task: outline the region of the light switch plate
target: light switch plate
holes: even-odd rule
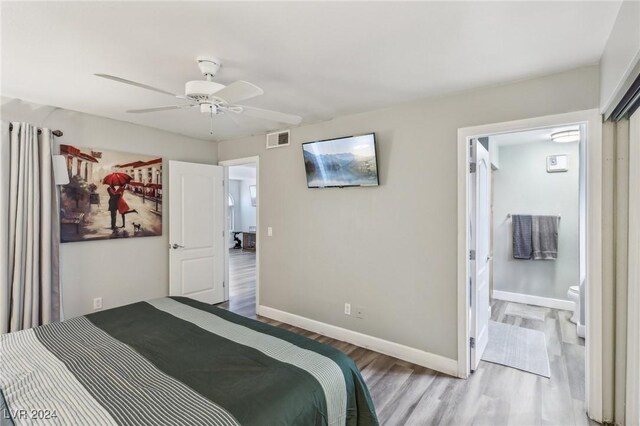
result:
[[[344,307],[344,311],[345,315],[351,315],[351,304],[349,303],[345,303]]]

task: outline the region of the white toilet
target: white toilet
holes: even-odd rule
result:
[[[570,300],[574,302],[574,311],[570,321],[574,323],[579,324],[580,316],[580,289],[578,285],[574,286],[571,286],[567,292],[567,296]]]

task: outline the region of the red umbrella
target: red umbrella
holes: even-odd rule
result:
[[[119,172],[113,172],[104,177],[103,184],[115,186],[121,186],[128,183],[132,180],[132,177],[125,173]]]

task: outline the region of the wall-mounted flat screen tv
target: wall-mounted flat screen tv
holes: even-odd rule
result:
[[[376,150],[375,135],[372,133],[358,136],[351,136],[327,140],[310,142],[302,144],[307,183],[308,188],[348,187],[353,186],[379,186]]]

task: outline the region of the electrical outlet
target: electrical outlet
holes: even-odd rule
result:
[[[267,230],[267,236],[272,236],[273,234],[273,232],[272,227],[268,227]]]
[[[363,319],[365,314],[365,308],[362,306],[359,305],[355,307],[355,316],[360,319]]]
[[[351,315],[351,304],[349,303],[345,303],[344,307],[344,311],[345,315]]]
[[[94,298],[93,303],[93,309],[96,310],[102,309],[102,298],[100,297],[96,297],[98,298]]]

